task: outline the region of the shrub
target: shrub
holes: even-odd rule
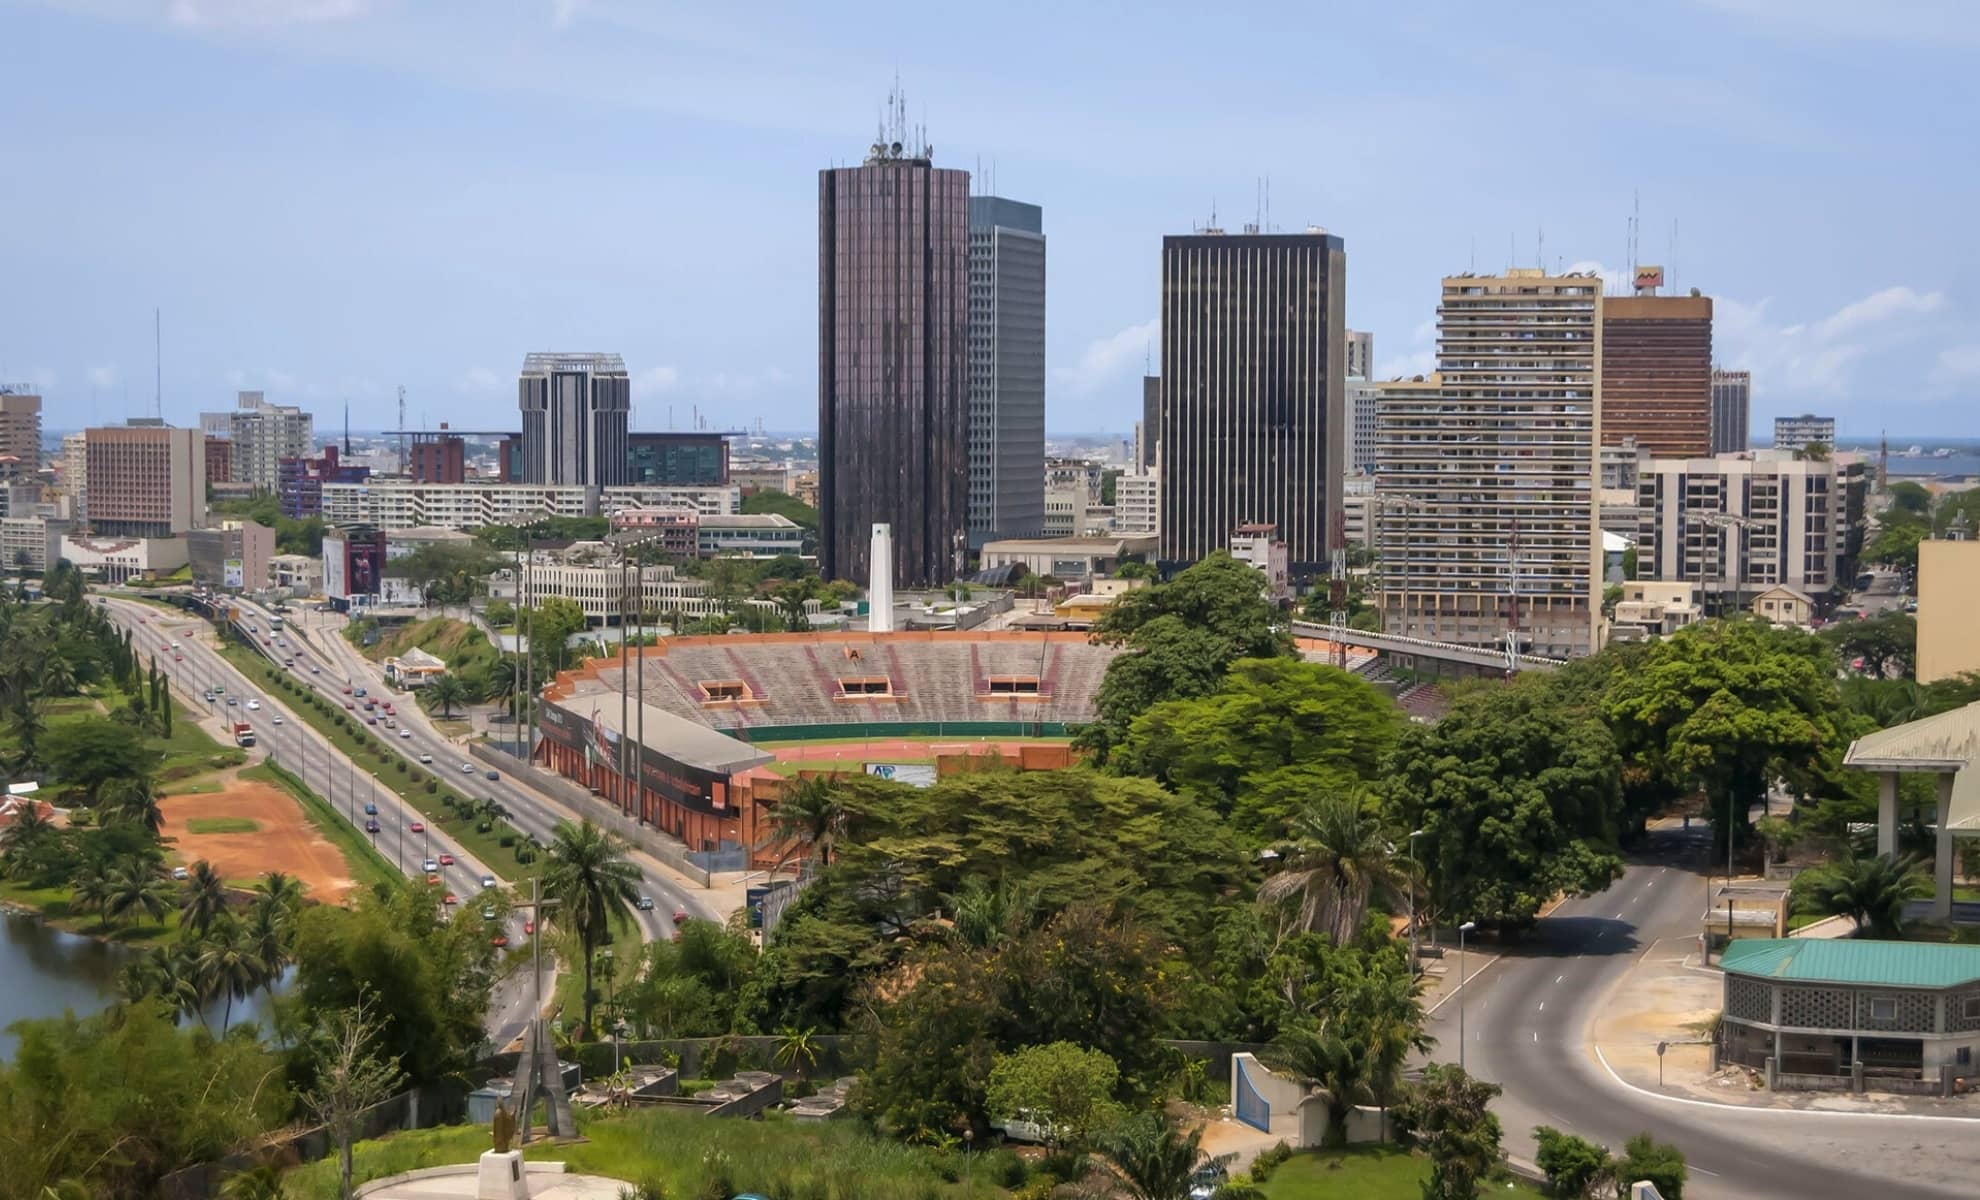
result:
[[[498,841],[498,845],[503,848],[511,848],[515,846],[516,840],[512,834],[504,834],[499,836]]]
[[[1253,1181],[1261,1183],[1266,1181],[1274,1170],[1292,1157],[1292,1150],[1283,1139],[1268,1150],[1261,1153],[1253,1162],[1250,1169]]]
[[[424,789],[429,795],[434,794],[437,790],[437,781],[431,779],[427,779],[424,784]],[[445,798],[447,803],[451,806],[452,800],[451,794]]]
[[[475,828],[478,833],[487,833],[491,831],[493,827],[492,821],[482,820],[476,824]]]
[[[401,775],[409,773],[409,765],[403,758],[396,761],[396,768]]]
[[[1552,1193],[1560,1197],[1585,1197],[1599,1182],[1606,1182],[1613,1171],[1613,1165],[1605,1148],[1584,1139],[1544,1125],[1533,1130],[1537,1144],[1536,1164],[1546,1176]]]
[[[1684,1155],[1674,1144],[1657,1142],[1649,1133],[1639,1133],[1626,1142],[1623,1156],[1615,1163],[1615,1178],[1627,1185],[1641,1180],[1655,1184],[1658,1194],[1668,1200],[1681,1200],[1683,1187],[1688,1175]]]

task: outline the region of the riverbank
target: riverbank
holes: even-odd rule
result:
[[[177,934],[180,916],[175,907],[166,913],[163,923],[141,920],[129,925],[112,925],[106,916],[76,911],[72,890],[66,887],[34,888],[12,881],[0,881],[0,910],[10,915],[32,917],[60,930],[108,943],[141,946],[153,944]]]

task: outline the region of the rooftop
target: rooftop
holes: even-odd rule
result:
[[[644,707],[645,744],[677,761],[712,772],[734,774],[771,761],[776,757],[738,739],[681,716],[652,703],[641,703],[635,699],[626,717],[634,734],[641,732],[639,708]],[[566,700],[552,702],[577,716],[586,717],[609,731],[622,734],[619,696],[616,691],[591,690],[579,692]]]
[[[1076,555],[1087,554],[1118,554],[1137,549],[1152,549],[1158,539],[1151,535],[1122,535],[1107,536],[1081,536],[1058,538],[1014,539],[997,540],[985,543],[983,553],[995,552],[1009,554],[1059,553]]]
[[[740,529],[797,529],[797,524],[789,518],[779,514],[716,514],[704,515],[699,518],[699,526],[705,530]]]
[[[1881,941],[1850,939],[1779,939],[1736,940],[1725,950],[1721,964],[1727,973],[1793,981],[1926,988],[1946,988],[1980,980],[1980,945]]]
[[[527,354],[521,372],[525,375],[543,375],[559,372],[586,371],[602,374],[627,374],[621,354],[601,352],[532,352]]]

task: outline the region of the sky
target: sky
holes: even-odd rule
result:
[[[941,165],[972,169],[978,189],[1042,205],[1048,242],[1048,430],[1127,431],[1138,413],[1143,362],[1157,353],[1161,237],[1260,219],[1265,179],[1274,227],[1324,226],[1347,244],[1347,324],[1373,332],[1378,375],[1429,369],[1440,276],[1516,265],[1625,271],[1631,211],[1641,212],[1638,259],[1715,298],[1717,359],[1753,371],[1755,436],[1778,414],[1814,411],[1839,417],[1841,440],[1980,436],[1980,107],[1970,91],[1980,4],[1963,0],[1669,0],[1637,5],[1531,0],[1512,7],[1443,0],[1305,3],[673,4],[650,0],[0,0],[0,380],[37,386],[50,430],[149,414],[156,390],[168,420],[228,407],[241,387],[316,410],[319,426],[393,427],[402,386],[410,427],[515,427],[515,373],[529,350],[617,350],[632,373],[638,428],[816,425],[817,170],[859,160],[897,78]]]

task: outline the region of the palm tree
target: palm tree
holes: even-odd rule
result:
[[[162,925],[174,897],[170,883],[152,863],[133,857],[110,872],[106,881],[108,892],[105,902],[105,918],[122,920],[128,913],[139,912],[150,916]]]
[[[30,799],[17,812],[13,821],[4,831],[0,831],[0,849],[10,862],[30,851],[39,841],[53,830],[51,815],[38,803]]]
[[[1327,1141],[1336,1145],[1345,1143],[1347,1116],[1368,1089],[1370,1070],[1369,1047],[1362,1039],[1330,1022],[1296,1024],[1285,1027],[1262,1058],[1271,1069],[1298,1077],[1310,1089],[1324,1090],[1328,1114]]]
[[[93,911],[107,918],[107,908],[110,895],[109,875],[101,869],[86,864],[79,869],[79,875],[72,881],[71,904],[76,911],[87,912]]]
[[[157,796],[149,779],[143,776],[124,776],[105,781],[99,789],[98,804],[120,820],[144,826],[155,836],[161,833],[164,820]]]
[[[46,725],[38,704],[31,693],[22,693],[17,696],[11,715],[11,723],[19,747],[13,758],[13,764],[17,773],[25,773],[40,765],[38,740]]]
[[[451,717],[453,706],[465,702],[467,695],[465,685],[457,678],[451,675],[442,675],[426,686],[425,693],[429,706],[439,706],[443,718]]]
[[[192,929],[197,935],[204,937],[216,920],[227,912],[227,898],[224,880],[208,861],[201,860],[192,865],[183,888],[184,897],[180,906],[182,926]]]
[[[287,1200],[281,1170],[274,1164],[264,1164],[232,1173],[222,1185],[219,1193],[221,1200]]]
[[[1259,888],[1259,901],[1274,904],[1299,895],[1298,926],[1304,930],[1329,934],[1337,945],[1348,945],[1359,933],[1371,898],[1377,893],[1392,894],[1400,890],[1405,876],[1395,861],[1394,852],[1378,822],[1350,796],[1328,796],[1306,806],[1292,821],[1293,844],[1281,852],[1281,870]]]
[[[76,692],[78,682],[74,664],[68,658],[58,654],[52,654],[42,660],[39,666],[40,677],[39,685],[43,695],[56,696],[68,696]]]
[[[198,958],[199,968],[212,993],[226,995],[222,1029],[223,1035],[230,1025],[232,1005],[236,998],[244,998],[263,984],[268,973],[267,964],[260,958],[245,931],[230,918],[220,923],[202,943],[203,948]]]
[[[1864,858],[1847,849],[1840,858],[1803,876],[1808,879],[1807,902],[1818,913],[1851,917],[1870,938],[1895,939],[1902,935],[1904,910],[1909,900],[1929,894],[1931,885],[1913,856],[1896,857],[1888,854]]]
[[[1133,1200],[1186,1200],[1199,1155],[1200,1127],[1184,1135],[1158,1113],[1144,1112],[1122,1122],[1102,1143],[1102,1150],[1115,1168]]]
[[[292,960],[293,930],[293,911],[280,899],[261,893],[246,910],[241,931],[253,952],[264,968],[263,986],[272,994],[274,985]]]
[[[830,865],[834,849],[845,832],[847,814],[837,785],[828,776],[811,776],[798,779],[770,814],[770,831],[764,845],[785,845],[775,870],[809,850],[821,867]]]
[[[777,1066],[794,1069],[798,1080],[801,1084],[810,1069],[816,1066],[818,1055],[818,1047],[815,1028],[809,1027],[801,1029],[787,1026],[779,1032],[779,1040],[773,1056]]]
[[[117,985],[120,998],[127,1004],[149,997],[156,997],[172,1005],[176,1016],[200,1016],[205,998],[200,989],[196,971],[185,946],[181,945],[175,953],[157,947],[127,964],[119,975]]]
[[[1387,1134],[1386,1111],[1400,1084],[1403,1067],[1412,1054],[1428,1054],[1436,1040],[1424,1031],[1425,1018],[1420,996],[1423,981],[1405,967],[1373,974],[1347,999],[1346,1010],[1352,1014],[1367,1049],[1368,1084],[1382,1113],[1383,1136]]]
[[[593,949],[602,941],[610,924],[630,921],[638,899],[639,869],[626,858],[626,846],[622,840],[586,819],[577,825],[561,820],[554,831],[543,876],[544,889],[558,904],[557,914],[580,935],[584,961],[583,1028],[589,1032],[596,998],[593,987]]]
[[[267,903],[277,906],[290,916],[300,910],[304,897],[304,891],[300,880],[279,871],[271,871],[264,874],[256,886],[256,903]]]

